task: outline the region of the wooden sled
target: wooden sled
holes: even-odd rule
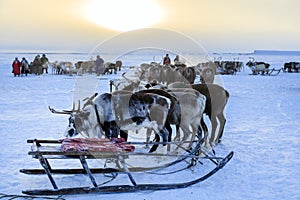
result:
[[[97,151],[62,151],[61,146],[64,140],[43,140],[33,139],[26,142],[32,144],[31,149],[28,154],[34,158],[38,159],[42,167],[41,169],[21,169],[20,172],[26,174],[35,175],[39,175],[43,174],[48,176],[48,178],[52,185],[53,189],[37,189],[21,191],[25,194],[32,195],[58,195],[75,194],[98,193],[102,194],[107,193],[113,193],[132,192],[150,190],[164,190],[180,188],[184,188],[197,183],[204,181],[226,165],[233,156],[233,152],[230,152],[226,157],[217,157],[206,151],[202,148],[202,141],[193,141],[194,143],[193,148],[188,150],[182,155],[178,155],[166,153],[152,153],[134,152],[119,150],[113,152]],[[161,184],[151,183],[147,184],[143,183],[139,184],[134,177],[135,173],[145,172],[145,174],[153,176],[158,175],[171,175],[191,168],[196,166],[196,164],[204,165],[204,163],[209,163],[213,166],[211,170],[205,170],[206,173],[199,177],[185,182],[173,183],[159,183]],[[84,174],[88,176],[92,184],[91,186],[79,187],[59,188],[53,177],[53,174],[62,174],[66,175],[77,174]],[[158,157],[175,157],[173,161],[153,167],[135,167],[127,164],[126,160],[127,160],[136,156],[144,156],[148,158],[157,156]],[[93,174],[109,174],[107,173],[118,174],[123,174],[127,175],[131,184],[127,185],[121,184],[107,184],[108,182],[99,184]],[[76,168],[54,169],[50,164],[49,159],[58,159],[62,160],[71,159],[76,159],[80,161],[82,168]],[[114,160],[116,164],[116,167],[110,167],[90,168],[87,162],[90,159],[99,159],[103,160],[107,159]],[[137,142],[125,142],[124,145],[145,145],[145,143]],[[159,170],[165,170],[173,166],[171,170],[160,173]],[[184,167],[174,171],[175,166],[179,165]],[[169,142],[169,145],[178,145],[178,142]]]
[[[249,75],[258,75],[258,74],[266,76],[276,76],[280,73],[281,69],[277,69],[273,68],[273,69],[262,68],[259,68],[255,69],[250,69],[252,70],[252,74]]]

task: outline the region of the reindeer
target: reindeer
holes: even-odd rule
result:
[[[179,88],[187,89],[189,88],[197,91],[202,94],[206,97],[206,102],[204,112],[209,118],[211,123],[212,131],[211,129],[211,134],[209,137],[207,127],[204,121],[201,117],[201,126],[204,132],[205,140],[209,139],[209,142],[211,146],[215,143],[220,143],[222,138],[226,121],[224,114],[224,110],[227,104],[229,97],[229,92],[222,87],[218,85],[214,84],[192,84],[190,85],[182,83],[177,82],[177,83],[172,84],[167,87],[173,91]],[[218,124],[219,124],[219,128],[217,133]]]
[[[206,100],[205,96],[196,91],[186,90],[174,90],[170,92],[170,93],[176,97],[179,102],[180,106],[180,110],[176,112],[180,114],[180,121],[178,121],[174,120],[173,122],[177,127],[177,131],[176,135],[175,140],[184,141],[186,141],[189,136],[191,136],[191,141],[195,140],[196,134],[201,138],[202,138],[201,132],[202,128],[201,123],[206,102]],[[179,127],[183,132],[183,136],[184,137],[180,138],[179,133]],[[178,116],[177,119],[179,118]],[[189,128],[191,127],[192,129]]]
[[[117,71],[120,71],[122,66],[122,62],[120,61],[116,61],[116,63],[109,62],[105,63],[104,64],[104,70],[103,74],[112,74],[114,71],[114,74],[117,74]]]
[[[175,125],[177,129],[175,140],[183,142],[187,140],[190,135],[192,142],[196,136],[197,132],[199,136],[201,131],[201,126],[200,122],[204,111],[205,105],[205,97],[196,91],[182,90],[173,91],[169,91],[158,89],[147,89],[145,90],[138,91],[138,93],[151,93],[160,95],[165,97],[171,100],[171,106],[169,110],[168,115],[166,122],[166,128],[169,132],[169,136],[168,141],[171,141],[172,137],[172,129],[169,125]],[[148,142],[151,134],[151,129],[147,129],[147,140]],[[183,132],[183,136],[181,139],[179,133],[179,127]],[[191,131],[190,126],[192,129]]]
[[[252,60],[250,60],[245,64],[252,70],[252,74],[255,75],[259,74],[260,72],[263,75],[266,71],[267,75],[269,73],[269,69],[270,65],[269,63],[262,62],[258,62],[253,59],[255,58],[249,58]]]
[[[185,68],[184,69],[183,74],[184,78],[188,81],[189,84],[193,84],[196,78],[196,71],[194,67],[190,66]]]
[[[51,65],[52,70],[52,74],[62,74],[62,67],[61,62],[57,61],[51,63],[49,62],[50,67]]]
[[[142,128],[152,128],[159,137],[163,139],[163,142],[167,142],[169,134],[165,127],[165,123],[170,105],[170,101],[168,98],[154,94],[131,93],[123,91],[117,91],[113,93],[105,93],[100,95],[96,94],[88,100],[81,110],[79,107],[77,110],[65,111],[60,112],[53,109],[49,108],[53,113],[64,114],[70,114],[69,127],[67,134],[68,137],[96,137],[100,138],[102,137],[111,138],[120,136],[127,139],[127,135],[124,131],[122,135],[120,131],[139,130]],[[159,144],[154,144],[150,150],[151,153],[156,150]],[[70,126],[70,122],[74,123]]]
[[[228,101],[230,95],[229,92],[222,87],[218,85],[214,84],[191,84],[192,88],[196,90],[202,94],[206,97],[206,106],[204,112],[206,114],[207,114],[211,122],[212,126],[211,134],[210,139],[210,145],[214,142],[220,143],[223,135],[224,129],[226,123],[226,119],[224,115],[224,111]],[[217,130],[218,125],[219,123],[219,129],[217,133]],[[200,123],[204,124],[204,120]]]
[[[132,80],[126,77],[124,72],[121,76],[130,84],[122,88],[122,90],[126,90],[130,92],[147,93],[152,93],[156,94],[161,95],[171,100],[171,109],[169,110],[166,127],[169,132],[169,136],[171,137],[172,130],[170,126],[171,124],[177,126],[177,130],[182,129],[184,134],[182,140],[186,140],[188,136],[192,134],[192,138],[194,138],[196,133],[201,133],[201,128],[200,123],[203,113],[205,105],[205,97],[201,94],[194,90],[192,91],[185,90],[173,92],[175,91],[167,91],[167,87],[156,82],[153,84],[149,83],[144,86],[140,85],[141,81],[139,80]],[[151,134],[151,129],[147,131],[147,142]],[[175,139],[180,140],[179,130],[177,132]],[[180,72],[178,71],[179,78],[184,79]],[[163,66],[162,69],[167,68],[172,69],[167,66]],[[190,126],[192,126],[192,131],[190,130]],[[172,70],[172,72],[177,72],[177,71]],[[118,85],[117,88],[121,88]],[[169,137],[169,141],[172,139]],[[146,87],[147,89],[143,88]],[[190,111],[193,110],[193,112]]]

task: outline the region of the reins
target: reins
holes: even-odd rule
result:
[[[100,118],[98,111],[97,105],[95,103],[94,105],[94,109],[96,114],[97,120],[98,123],[101,128],[105,125],[101,123]]]

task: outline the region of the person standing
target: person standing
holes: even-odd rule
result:
[[[21,63],[18,59],[18,57],[16,57],[12,64],[12,69],[13,67],[12,73],[13,71],[14,76],[20,76],[20,71]]]
[[[95,62],[96,70],[97,77],[98,76],[104,72],[104,66],[103,68],[104,62],[104,61],[98,54]]]
[[[21,75],[25,74],[27,76],[29,72],[29,64],[25,57],[23,57],[21,63]]]
[[[42,74],[44,70],[44,68],[47,74],[48,72],[48,61],[49,61],[45,54],[43,54],[40,60],[41,60],[42,70]]]
[[[175,65],[180,63],[179,56],[180,55],[176,55],[175,60],[174,58],[174,63]]]
[[[170,65],[171,63],[171,62],[170,58],[168,54],[166,54],[163,60],[163,65]]]
[[[32,73],[35,73],[37,75],[41,75],[42,73],[42,66],[41,62],[40,55],[37,55],[34,60],[32,64]]]

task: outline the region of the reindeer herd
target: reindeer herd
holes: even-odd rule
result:
[[[117,74],[117,72],[121,70],[122,65],[122,61],[117,60],[115,63],[111,62],[107,62],[103,64],[105,65],[98,67],[101,69],[95,69],[97,68],[94,60],[89,60],[91,61],[79,61],[74,64],[72,62],[68,61],[57,61],[51,62],[48,64],[52,69],[52,74],[56,74],[58,75],[63,74],[74,75],[72,74],[82,75],[86,73],[90,74],[95,73],[98,75],[110,74],[115,73],[113,74]]]
[[[193,141],[196,137],[202,139],[208,146],[213,146],[221,141],[225,126],[226,120],[224,113],[229,97],[229,92],[221,86],[214,84],[214,80],[215,74],[234,74],[243,67],[243,63],[230,61],[222,62],[216,61],[214,62],[200,63],[196,66],[174,65],[163,65],[153,62],[149,64],[145,63],[137,67],[132,67],[127,72],[123,73],[120,80],[114,81],[110,81],[111,89],[110,93],[96,94],[89,98],[82,100],[83,106],[78,102],[78,109],[66,110],[60,111],[50,108],[53,113],[70,115],[69,120],[69,124],[65,136],[70,137],[103,138],[101,137],[110,138],[121,137],[127,140],[130,134],[138,132],[143,129],[146,129],[146,143],[148,144],[151,137],[157,142],[150,150],[151,153],[158,148],[158,144],[165,144],[171,141],[183,141],[181,142]],[[75,68],[78,75],[85,73],[93,73],[95,69],[93,60],[85,62],[76,62]],[[105,63],[103,73],[116,73],[121,70],[122,62],[118,61],[115,63]],[[246,65],[253,69],[255,74],[261,71],[260,67],[268,69],[270,65],[267,63],[250,60]],[[284,67],[288,71],[299,68],[299,63],[286,63]],[[71,63],[61,61],[60,66],[70,67]],[[201,83],[195,83],[196,77],[200,77]],[[226,70],[226,73],[220,73],[220,68]],[[112,90],[113,85],[115,90]]]
[[[203,140],[205,144],[211,147],[220,142],[222,137],[226,121],[224,111],[229,98],[229,92],[219,85],[204,82],[195,84],[196,72],[195,68],[183,67],[163,66],[156,63],[143,64],[122,74],[122,79],[117,82],[112,83],[115,87],[115,91],[101,94],[95,94],[90,97],[78,102],[78,109],[73,103],[73,109],[58,111],[49,107],[52,113],[69,115],[69,123],[65,135],[67,137],[102,138],[110,138],[121,137],[127,140],[130,135],[145,129],[146,133],[146,144],[148,144],[151,137],[156,141],[149,151],[152,152],[156,150],[160,143],[164,145],[172,141],[188,142],[192,141],[196,138]]]
[[[166,84],[173,82],[175,80],[170,80],[169,75],[171,72],[173,78],[177,81],[182,81],[192,84],[195,80],[197,74],[199,74],[202,83],[213,83],[214,79],[214,75],[218,74],[225,75],[236,75],[237,72],[241,72],[243,70],[244,66],[243,62],[235,60],[231,61],[232,60],[226,61],[217,60],[197,64],[199,65],[194,66],[186,66],[185,64],[176,66],[177,65],[157,65],[161,68],[153,68],[152,65],[156,65],[158,63],[143,64],[139,67],[147,69],[152,70],[148,78],[153,79],[159,81],[164,80]],[[74,75],[72,74],[82,75],[86,73],[90,74],[94,73],[98,75],[111,74],[117,74],[118,71],[121,71],[122,65],[122,61],[118,60],[114,63],[115,62],[106,62],[98,71],[94,60],[87,61],[79,61],[73,64],[72,62],[66,61],[59,61],[49,62],[48,64],[52,69],[52,74],[63,74]],[[265,62],[261,62],[255,61],[253,57],[249,57],[249,61],[245,64],[251,69],[252,75],[263,74],[261,75],[268,74],[273,70],[274,71],[281,72],[278,70],[282,70],[284,72],[299,72],[300,66],[300,62],[288,62],[284,63],[282,68],[278,69],[270,69],[270,64]]]

